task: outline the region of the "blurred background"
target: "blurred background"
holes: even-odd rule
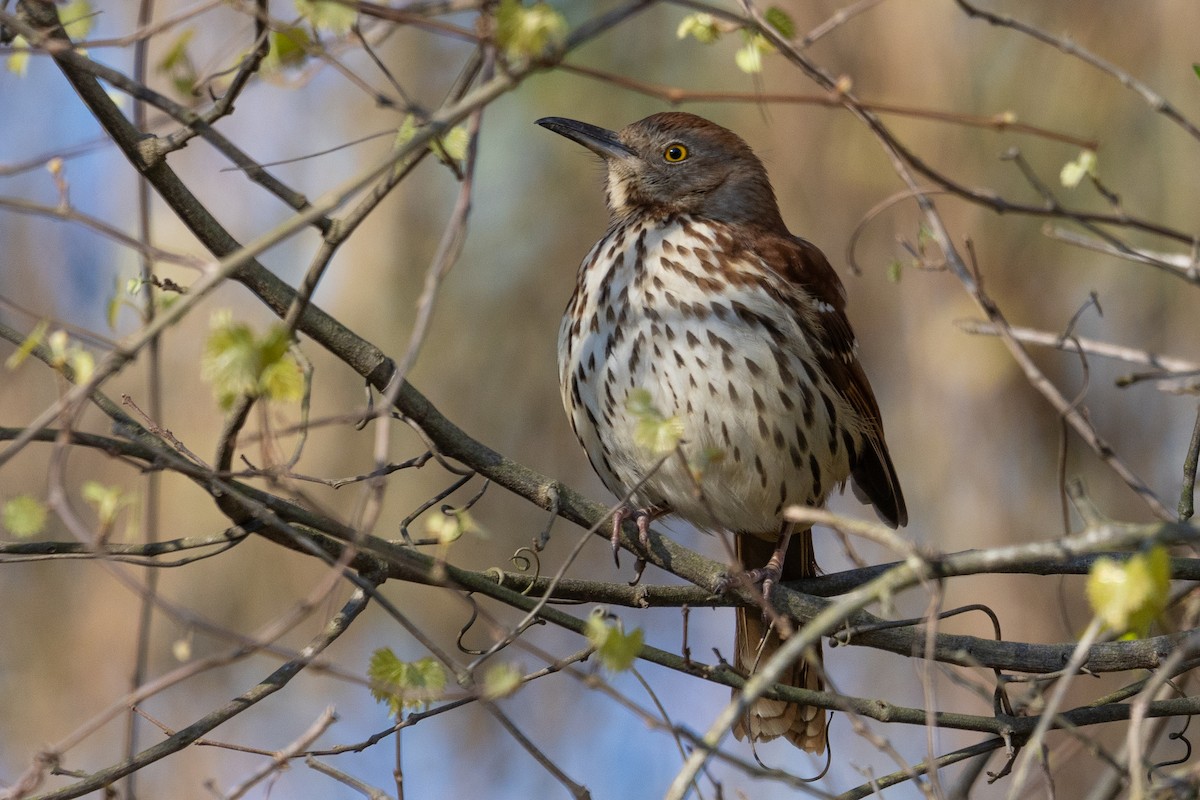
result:
[[[1051,539],[1064,533],[1059,481],[1060,421],[996,340],[966,334],[954,323],[981,315],[951,273],[917,267],[903,245],[922,239],[915,204],[901,201],[869,221],[856,242],[860,276],[848,270],[847,245],[871,208],[903,188],[874,137],[845,111],[813,104],[685,103],[682,107],[738,131],[766,162],[789,227],[822,248],[839,270],[911,514],[905,535],[933,553]],[[581,258],[606,227],[600,171],[592,155],[532,124],[551,114],[618,128],[667,105],[608,82],[555,71],[534,77],[485,111],[468,243],[440,293],[431,331],[410,380],[453,421],[493,449],[609,503],[561,411],[555,365],[557,328]],[[968,115],[1014,114],[1020,121],[1099,143],[1098,174],[1130,214],[1183,230],[1196,229],[1198,143],[1115,80],[1056,49],[967,16],[949,0],[887,0],[817,41],[808,54],[869,102]],[[0,604],[0,785],[14,782],[40,747],[58,741],[129,691],[140,601],[103,563],[60,561],[3,564]],[[1043,235],[1044,220],[996,213],[945,195],[935,199],[958,243],[973,242],[985,286],[1013,324],[1061,333],[1094,291],[1099,306],[1080,315],[1076,334],[1200,361],[1193,286],[1159,270],[1067,246]],[[314,198],[387,156],[404,113],[382,108],[344,73],[327,66],[286,72],[252,85],[219,129],[298,190]],[[54,205],[60,196],[46,168],[19,168],[89,145],[63,162],[72,207],[136,234],[136,176],[113,146],[91,145],[102,133],[49,59],[34,55],[24,76],[0,69],[0,197]],[[341,249],[314,300],[394,358],[405,352],[421,286],[458,188],[449,170],[427,158]],[[3,207],[0,220],[0,322],[26,332],[44,317],[94,332],[91,349],[137,331],[136,313],[123,310],[113,331],[105,320],[108,299],[138,272],[137,254],[90,230]],[[660,797],[681,763],[671,743],[609,698],[562,674],[537,681],[501,704],[528,736],[594,797]],[[990,7],[1075,42],[1150,85],[1192,119],[1200,117],[1200,82],[1193,70],[1200,6],[1188,1],[992,2]],[[1095,428],[1169,506],[1174,508],[1197,400],[1158,392],[1149,382],[1118,390],[1113,381],[1140,368],[1092,357],[1086,378],[1078,356],[1034,350],[1036,362],[1069,398],[1081,392]],[[688,8],[662,3],[570,55],[569,62],[684,90],[817,95],[815,87],[777,55],[754,77],[735,68],[736,32],[709,47],[674,35]],[[564,790],[480,708],[465,708],[424,722],[402,735],[407,797],[558,797]],[[159,574],[162,597],[228,629],[249,634],[295,605],[324,572],[313,561],[252,538],[227,554]],[[1013,147],[1070,207],[1106,210],[1095,190],[1062,188],[1057,175],[1080,146],[1029,135],[889,115],[886,120],[913,151],[957,182],[1032,204],[1041,200],[1005,153]],[[390,724],[362,683],[315,671],[213,733],[211,739],[275,750],[296,738],[328,704],[340,714],[321,746],[358,741]],[[243,290],[230,284],[163,339],[166,398],[161,424],[202,457],[211,458],[223,418],[198,367],[211,313],[223,308],[263,330],[272,317]],[[947,582],[945,607],[985,602],[999,614],[1006,640],[1069,642],[1088,622],[1081,579],[983,576]],[[285,221],[291,212],[197,139],[169,162],[241,242]],[[380,44],[378,55],[418,104],[436,108],[472,50],[470,44],[404,27]],[[484,531],[455,543],[449,558],[467,568],[501,567],[546,524],[541,510],[494,486],[472,510]],[[144,711],[175,731],[261,680],[279,661],[263,654],[196,677],[145,702]],[[840,692],[923,706],[920,661],[856,647],[825,654]],[[140,773],[142,795],[200,796],[205,780],[227,789],[263,762],[262,756],[196,746]],[[228,67],[253,37],[249,16],[217,7],[153,40],[149,63],[157,64],[184,28],[200,75]],[[341,425],[314,429],[297,471],[336,479],[371,469],[373,434]],[[638,669],[675,722],[702,732],[728,700],[727,691],[642,664]],[[1151,520],[1148,508],[1072,434],[1067,437],[1066,475],[1082,477],[1099,509],[1118,520]],[[326,655],[341,671],[361,678],[372,650],[387,645],[405,659],[426,653],[374,607]],[[446,591],[391,583],[382,590],[422,629],[450,649],[470,611]],[[62,386],[51,371],[31,361],[0,376],[0,425],[23,426],[54,401]],[[899,768],[836,717],[832,725],[833,766],[818,786],[835,793]],[[160,538],[213,535],[227,524],[207,496],[182,479],[165,477]],[[398,539],[400,521],[455,478],[433,464],[391,476],[376,534]],[[351,413],[364,403],[361,380],[310,342],[302,345],[315,366],[313,417]],[[157,613],[152,630],[150,677],[175,668],[184,641],[192,658],[225,651],[230,643]],[[95,520],[77,492],[87,478],[139,493],[140,474],[100,453],[77,449],[62,467],[70,501],[85,519]],[[51,448],[33,444],[0,470],[0,497],[46,494]],[[689,646],[700,659],[731,652],[733,612],[702,609],[690,615]],[[121,758],[124,721],[109,724],[64,755],[64,768],[91,772]],[[258,796],[351,798],[355,792],[298,765]],[[648,643],[678,652],[682,635],[679,611],[614,609],[628,627],[644,627]],[[391,742],[329,762],[367,782],[394,792]],[[295,286],[320,240],[308,230],[265,253],[263,263]],[[1055,762],[1058,796],[1079,796],[1096,781],[1099,761],[1078,747]],[[167,250],[206,256],[161,202],[153,202],[154,242]],[[92,38],[120,37],[134,29],[135,3],[97,2]],[[794,791],[714,764],[727,796],[785,797]],[[935,670],[937,708],[989,714],[990,704]],[[567,576],[619,581],[605,542],[594,537]],[[825,765],[780,743],[759,748],[766,763],[813,775]],[[832,17],[844,2],[780,2],[804,32]],[[911,764],[927,754],[921,729],[874,725]],[[311,486],[312,497],[348,518],[364,499],[360,488]],[[106,385],[110,397],[146,398],[147,372],[140,362]],[[555,571],[581,532],[559,521],[541,563]],[[817,531],[818,560],[829,573],[851,566],[834,535]],[[387,84],[362,51],[347,47],[337,58],[370,86]],[[537,630],[529,641],[560,657],[585,643],[557,630]],[[303,647],[349,590],[283,639]],[[573,26],[616,3],[554,2]],[[420,455],[422,441],[397,423],[392,458]],[[668,522],[679,541],[719,559],[718,543]],[[918,591],[896,598],[896,617],[921,615],[929,598]],[[129,48],[95,47],[90,55],[128,73]],[[935,735],[939,754],[984,738],[945,730]],[[652,701],[632,674],[610,682],[645,707]],[[947,622],[950,631],[991,635],[980,615]],[[830,504],[838,512],[873,519],[850,495]],[[187,285],[197,273],[164,264],[155,273]],[[1129,234],[1135,245],[1179,253],[1176,243]],[[137,538],[135,506],[115,534],[118,540]],[[107,434],[105,418],[89,409],[79,427]],[[857,552],[871,564],[896,557],[861,543]],[[156,20],[197,6],[157,2]],[[53,516],[41,539],[70,538]],[[529,671],[542,666],[530,653],[507,656]],[[293,19],[291,3],[276,2],[272,14]],[[911,784],[887,792],[888,797],[918,796]],[[478,480],[450,499],[461,503],[478,489]],[[645,581],[675,580],[651,568]],[[143,725],[143,747],[160,735]],[[1004,782],[975,796],[999,796]],[[150,82],[170,93],[166,75]],[[1104,742],[1119,749],[1116,727]]]

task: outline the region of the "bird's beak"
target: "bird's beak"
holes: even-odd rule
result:
[[[620,141],[616,132],[578,121],[559,117],[546,117],[536,121],[536,124],[572,140],[606,159],[623,159],[635,156],[635,152]]]

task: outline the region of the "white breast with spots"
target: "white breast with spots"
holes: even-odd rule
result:
[[[775,535],[785,505],[818,503],[849,475],[848,447],[857,447],[861,432],[851,408],[815,368],[813,346],[795,310],[797,288],[763,267],[758,258],[746,254],[739,262],[720,250],[721,237],[713,224],[684,218],[657,225],[617,227],[596,245],[583,262],[578,284],[559,331],[559,364],[563,401],[578,437],[606,486],[620,497],[646,477],[632,504],[668,509],[700,527]],[[673,457],[647,478],[659,457],[639,445],[636,434],[638,419],[625,408],[631,391],[645,389],[659,413],[681,420],[688,467]],[[691,473],[700,475],[702,494],[698,494]]]

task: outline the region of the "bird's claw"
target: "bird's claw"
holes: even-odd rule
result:
[[[761,592],[764,600],[769,602],[772,589],[781,578],[781,567],[769,562],[766,566],[748,571],[747,578],[752,584],[761,585]]]
[[[739,573],[724,573],[717,580],[714,587],[716,594],[725,594],[739,585],[748,586],[759,586],[762,597],[765,603],[770,603],[773,588],[781,578],[781,566],[777,565],[772,561],[763,567],[749,570]]]
[[[623,524],[630,516],[634,517],[638,532],[638,543],[644,552],[650,551],[649,529],[650,522],[656,515],[654,511],[649,509],[631,510],[628,506],[623,506],[614,511],[611,538],[615,567],[620,568],[619,556],[621,540],[620,535]],[[629,585],[633,586],[639,583],[647,563],[644,557],[638,556],[635,566],[635,576]]]

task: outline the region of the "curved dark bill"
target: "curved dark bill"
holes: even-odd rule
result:
[[[627,158],[635,155],[633,150],[621,143],[616,132],[578,121],[559,117],[546,117],[537,120],[536,124],[572,140],[604,158]]]

